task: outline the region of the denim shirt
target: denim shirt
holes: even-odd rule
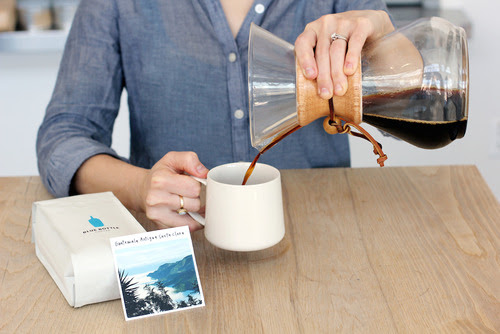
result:
[[[195,151],[203,164],[209,168],[225,163],[237,161],[251,161],[258,152],[250,144],[248,111],[247,58],[249,30],[252,22],[293,44],[306,25],[325,14],[357,9],[387,9],[381,0],[256,0],[246,17],[237,36],[233,37],[220,2],[215,0],[82,0],[77,12],[67,40],[54,92],[39,130],[37,141],[38,166],[42,180],[49,191],[56,196],[68,195],[73,176],[83,162],[95,154],[108,154],[148,169],[169,151]],[[350,166],[350,154],[346,135],[329,135],[322,129],[322,121],[318,120],[287,137],[261,157],[261,161],[282,169],[345,166]],[[123,89],[127,91],[130,116],[130,157],[120,157],[110,148],[114,122],[119,110],[120,99]]]

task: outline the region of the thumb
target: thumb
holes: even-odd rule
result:
[[[164,159],[162,159],[164,164],[178,173],[182,173],[185,172],[191,175],[202,178],[206,178],[208,170],[200,161],[197,154],[194,152],[170,152],[165,155]]]

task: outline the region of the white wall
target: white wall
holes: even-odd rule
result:
[[[60,54],[21,55],[17,54],[6,54],[0,53],[0,175],[27,175],[36,174],[36,162],[34,146],[36,134],[36,129],[43,116],[43,107],[48,102],[53,84],[53,79],[59,62]]]
[[[38,175],[35,147],[37,130],[43,118],[46,107],[50,99],[54,86],[62,52],[24,53],[0,53],[0,176]],[[129,156],[129,150],[128,109],[126,105],[126,93],[122,98],[122,107],[117,120],[113,137],[113,147],[120,155]]]
[[[470,101],[468,128],[465,137],[442,149],[436,150],[422,150],[405,143],[381,136],[378,132],[366,124],[366,128],[384,146],[384,150],[389,157],[386,166],[434,165],[446,164],[476,164],[496,196],[500,200],[500,155],[491,154],[493,143],[499,143],[498,132],[492,124],[500,122],[500,114],[497,99],[500,95],[500,91],[496,82],[500,76],[498,57],[500,53],[500,21],[497,17],[500,12],[500,1],[477,0],[472,2],[464,2],[463,7],[472,24],[472,33],[469,41],[470,71]],[[0,53],[0,176],[13,175],[37,175],[35,149],[36,131],[42,119],[54,85],[61,52],[38,54],[22,54]],[[357,138],[351,138],[353,167],[373,167],[377,165],[369,143]],[[115,128],[113,146],[121,155],[128,156],[129,141],[127,108],[123,106]],[[126,104],[122,98],[122,106]]]
[[[500,1],[477,0],[464,2],[463,9],[467,16],[472,21],[472,30],[469,40],[469,60],[470,80],[469,113],[467,131],[464,138],[456,141],[444,148],[436,150],[422,150],[406,143],[382,136],[377,130],[368,125],[364,126],[376,139],[383,144],[384,151],[389,157],[385,166],[437,165],[444,164],[472,164],[476,165],[496,196],[500,201],[500,154],[494,152],[494,146],[500,147],[500,111],[500,87],[497,82],[500,77],[499,57],[500,53],[500,21],[497,16],[500,11]],[[378,166],[369,143],[357,138],[352,137],[350,140],[352,152],[352,167]]]

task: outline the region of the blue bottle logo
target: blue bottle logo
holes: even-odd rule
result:
[[[90,224],[94,227],[101,227],[105,225],[103,223],[100,219],[96,218],[92,217],[94,216],[90,216],[90,219],[88,220]]]

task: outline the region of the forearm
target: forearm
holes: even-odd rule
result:
[[[141,194],[143,190],[144,178],[148,170],[131,165],[108,155],[100,154],[92,157],[85,161],[75,174],[73,181],[73,188],[80,194],[92,193],[108,191],[112,191],[117,198],[128,208],[137,211],[144,211]]]

